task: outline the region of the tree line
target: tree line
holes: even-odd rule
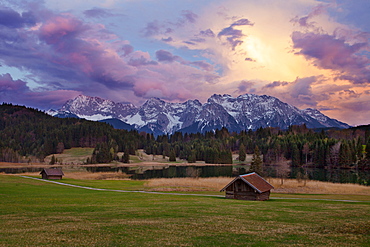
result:
[[[109,146],[109,151],[113,148],[114,153],[127,150],[133,153],[137,148],[142,148],[140,145],[142,137],[135,131],[117,130],[110,125],[105,123],[97,122],[74,118],[58,118],[50,116],[41,111],[35,109],[3,103],[0,107],[0,161],[7,162],[28,162],[37,160],[43,162],[44,158],[51,154],[62,153],[64,149],[68,149],[74,147],[89,147],[101,149],[102,146]],[[96,160],[107,160],[98,156]],[[101,152],[100,156],[104,156]]]
[[[305,125],[299,126],[291,126],[286,130],[270,127],[242,131],[238,133],[229,131],[225,128],[203,133],[185,133],[177,132],[171,135],[162,135],[156,136],[148,133],[115,129],[108,124],[73,118],[55,118],[35,109],[3,103],[0,107],[0,161],[13,162],[28,162],[34,159],[42,160],[48,155],[61,152],[72,147],[95,147],[93,155],[87,162],[92,163],[106,163],[116,160],[123,162],[129,162],[129,154],[134,155],[136,150],[143,149],[148,154],[166,156],[171,162],[180,159],[192,163],[199,161],[217,164],[233,164],[233,154],[237,154],[239,163],[244,163],[247,154],[254,154],[258,151],[263,158],[262,163],[283,167],[288,166],[330,168],[345,168],[370,169],[370,126],[363,126],[355,128],[340,130],[335,129],[319,130],[308,129]],[[117,152],[124,152],[124,157],[117,157]]]

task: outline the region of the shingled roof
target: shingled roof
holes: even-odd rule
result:
[[[256,173],[255,172],[247,174],[241,175],[240,175],[234,179],[222,189],[219,191],[224,191],[229,186],[237,180],[240,179],[246,183],[251,187],[260,193],[262,193],[270,190],[274,188],[273,186],[260,176]]]
[[[46,175],[51,176],[63,176],[64,174],[61,169],[55,168],[44,168],[42,172],[39,174],[42,174],[44,172]]]

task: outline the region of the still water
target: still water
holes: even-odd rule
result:
[[[91,172],[114,172],[112,171],[125,173],[131,175],[131,178],[136,179],[164,178],[187,177],[208,177],[235,176],[248,173],[249,169],[249,165],[234,165],[200,166],[202,165],[194,166],[178,166],[168,165],[166,166],[128,167],[87,167],[86,169]],[[297,176],[302,176],[302,174],[307,174],[309,180],[314,180],[341,183],[354,183],[366,185],[370,185],[370,172],[365,170],[359,170],[359,171],[348,169],[333,169],[329,170],[320,168],[307,168],[304,170],[300,168],[292,167],[284,174],[284,178],[297,178]],[[271,166],[269,167],[264,167],[264,176],[271,177],[279,177],[275,168]]]

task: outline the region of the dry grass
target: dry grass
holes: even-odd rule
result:
[[[298,181],[295,179],[284,179],[283,184],[281,184],[281,180],[277,178],[267,178],[267,181],[273,185],[275,189],[271,191],[275,193],[320,194],[364,195],[370,196],[370,186],[366,186],[355,184],[345,184],[307,180],[305,186],[304,181]],[[230,182],[234,178],[226,177],[214,177],[210,178],[160,178],[147,180],[144,185],[146,190],[157,191],[218,191]],[[84,171],[64,171],[64,178],[87,180],[129,180],[130,176],[124,173],[116,172],[97,172],[93,173]],[[31,176],[40,176],[38,171],[31,173],[22,173],[22,175]]]
[[[326,182],[316,181],[307,181],[305,187],[303,181],[299,182],[294,179],[285,179],[283,186],[280,179],[271,178],[267,180],[276,188],[271,192],[280,193],[290,193],[313,194],[340,194],[363,195],[370,195],[370,187],[354,184],[343,184]],[[218,191],[230,182],[233,178],[225,177],[219,177],[215,178],[175,178],[165,179],[167,178],[152,179],[148,180],[145,186],[157,191]]]
[[[85,180],[128,180],[130,176],[124,173],[110,172],[93,172],[95,173],[82,171],[80,172],[73,172],[63,171],[64,175],[63,179],[64,178],[76,179]],[[23,173],[20,175],[29,176],[37,176],[41,177],[39,172],[29,172],[27,173]],[[0,174],[5,175],[9,175],[11,174],[7,174],[1,173]],[[21,174],[14,174],[18,176]]]
[[[267,179],[275,188],[272,192],[279,193],[297,193],[306,194],[304,193],[311,194],[340,194],[363,195],[370,195],[370,187],[356,184],[344,183],[346,184],[317,181],[308,180],[305,186],[303,181],[298,182],[296,179],[285,179],[282,185],[281,180],[277,178],[271,178]]]
[[[218,191],[224,187],[228,183],[232,180],[228,177],[217,177],[215,178],[164,178],[152,179],[148,180],[145,184],[146,187],[156,191]]]

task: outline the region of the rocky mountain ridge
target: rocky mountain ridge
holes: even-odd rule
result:
[[[225,94],[224,95],[214,94],[203,104],[197,100],[191,100],[181,103],[175,103],[167,102],[158,98],[152,98],[147,100],[144,104],[139,107],[129,104],[118,103],[97,97],[92,97],[81,95],[73,99],[67,101],[59,111],[48,111],[49,114],[61,117],[77,117],[97,121],[112,119],[117,119],[127,124],[131,128],[156,134],[171,134],[177,131],[188,132],[199,132],[210,131],[224,127],[228,128],[230,131],[253,130],[263,127],[278,127],[282,129],[286,129],[292,125],[298,125],[305,124],[310,128],[324,128],[328,127],[345,128],[351,127],[347,124],[326,116],[316,109],[307,109],[301,110],[274,97],[265,95],[246,94],[235,97]]]

